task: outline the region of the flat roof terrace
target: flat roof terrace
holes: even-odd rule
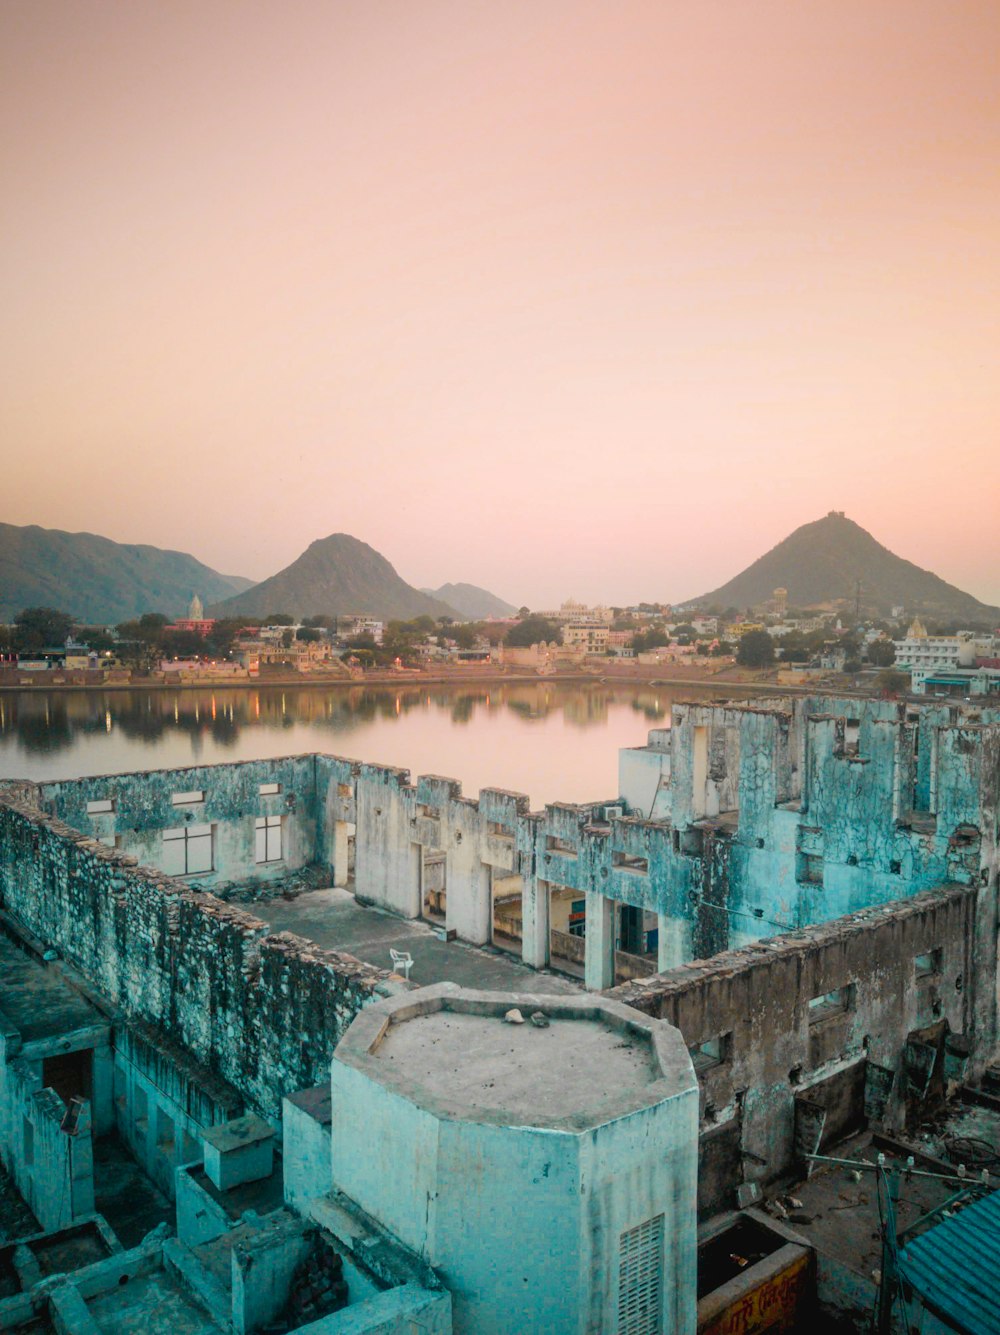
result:
[[[402,918],[374,907],[360,904],[348,890],[332,888],[306,892],[291,900],[277,899],[249,905],[250,911],[269,925],[273,932],[292,932],[328,949],[345,952],[374,965],[392,968],[390,949],[409,953],[414,961],[409,980],[421,986],[448,980],[466,988],[491,991],[516,991],[551,994],[579,994],[583,987],[574,979],[549,972],[539,972],[521,963],[517,958],[494,947],[475,947],[459,941],[445,942],[437,936],[433,927],[424,921]]]

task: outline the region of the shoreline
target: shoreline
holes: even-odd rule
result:
[[[725,679],[712,675],[674,677],[633,673],[571,672],[543,675],[535,673],[491,671],[473,674],[431,672],[373,674],[362,678],[285,676],[174,682],[141,678],[126,682],[42,682],[0,684],[0,694],[47,694],[77,692],[91,693],[141,691],[196,691],[282,689],[324,689],[348,690],[360,688],[443,685],[496,687],[508,684],[589,684],[611,686],[679,687],[748,693],[809,694],[818,689],[834,689],[840,694],[867,694],[831,685],[781,685],[772,680],[744,681]]]

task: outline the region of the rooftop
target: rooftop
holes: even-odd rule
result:
[[[374,1055],[379,1063],[395,1063],[417,1086],[447,1100],[459,1116],[480,1115],[513,1123],[540,1124],[557,1119],[568,1109],[581,1110],[596,1119],[613,1114],[620,1089],[647,1086],[656,1078],[649,1045],[645,1038],[611,1031],[600,1020],[553,1019],[545,1029],[538,1028],[529,1020],[522,1025],[502,1024],[497,1017],[455,1013],[441,1010],[390,1027]]]
[[[679,1033],[664,1022],[644,1019],[628,1008],[595,996],[557,997],[550,995],[473,992],[445,984],[411,993],[366,1009],[356,1018],[334,1056],[444,1119],[466,1119],[500,1125],[580,1130],[618,1118],[694,1087],[694,1075]],[[516,1009],[524,1023],[506,1023],[505,1016]]]
[[[408,953],[414,958],[409,980],[421,986],[448,980],[462,986],[493,990],[529,990],[533,993],[579,994],[582,984],[568,977],[535,971],[510,954],[494,947],[475,947],[458,941],[444,942],[426,922],[399,917],[371,906],[360,904],[349,890],[332,888],[306,892],[291,900],[279,899],[253,904],[252,911],[275,932],[291,932],[308,939],[324,948],[345,952],[380,967],[393,968],[389,948]]]

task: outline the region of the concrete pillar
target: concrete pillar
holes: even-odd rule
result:
[[[550,890],[549,883],[531,876],[524,878],[522,897],[522,959],[525,964],[537,969],[547,968],[550,960]]]
[[[615,902],[600,893],[587,890],[586,895],[585,980],[586,990],[601,991],[614,986],[615,976]]]
[[[460,849],[448,849],[446,864],[446,928],[455,930],[460,939],[476,945],[488,944],[491,934],[492,894],[491,869],[474,854],[470,857],[463,857]]]
[[[109,1044],[105,1044],[94,1049],[92,1061],[92,1113],[95,1133],[102,1136],[114,1130],[115,1122],[113,1053]]]
[[[686,962],[689,957],[687,938],[689,924],[683,920],[658,913],[658,949],[657,970],[662,972],[679,967]]]
[[[338,887],[345,887],[348,882],[348,853],[349,823],[344,821],[334,821],[333,857],[333,886]]]

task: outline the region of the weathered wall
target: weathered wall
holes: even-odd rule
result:
[[[608,995],[678,1027],[692,1051],[707,1043],[719,1045],[694,1061],[700,1084],[704,1176],[701,1206],[705,1212],[734,1204],[734,1141],[742,1160],[742,1177],[769,1181],[790,1171],[794,1163],[796,1099],[802,1095],[828,1109],[828,1134],[863,1116],[864,1074],[851,1069],[869,1062],[896,1073],[884,1116],[891,1125],[902,1117],[904,1102],[903,1050],[910,1032],[939,1020],[977,1044],[977,991],[994,988],[995,968],[981,976],[974,967],[972,942],[976,905],[975,890],[957,885],[921,893],[909,899],[759,943],[614,989]],[[827,1006],[809,1003],[830,996]]]
[[[160,870],[166,869],[163,831],[190,825],[210,824],[213,829],[213,869],[190,874],[189,878],[209,888],[226,881],[245,882],[277,880],[314,861],[318,831],[314,756],[302,756],[101,776],[44,784],[40,789],[43,808],[77,830],[98,839],[118,838],[118,848],[146,866]],[[274,862],[256,861],[256,817],[280,816],[283,857]],[[204,792],[202,802],[174,805],[174,794]],[[88,813],[88,803],[111,799],[115,809],[107,813]],[[277,786],[280,792],[261,794],[261,786]]]
[[[143,1022],[166,1035],[211,1072],[241,1091],[252,1106],[278,1119],[283,1094],[318,1082],[337,1040],[359,1009],[374,999],[389,977],[386,971],[285,934],[269,936],[266,925],[246,913],[134,863],[130,857],[108,849],[27,804],[0,803],[0,903],[35,935],[64,954],[127,1019]]]
[[[67,1106],[53,1090],[44,1088],[40,1064],[16,1059],[0,1062],[0,1142],[4,1159],[23,1198],[45,1230],[61,1230],[94,1210],[92,1128],[89,1104],[82,1104],[72,1135],[61,1129]]]

